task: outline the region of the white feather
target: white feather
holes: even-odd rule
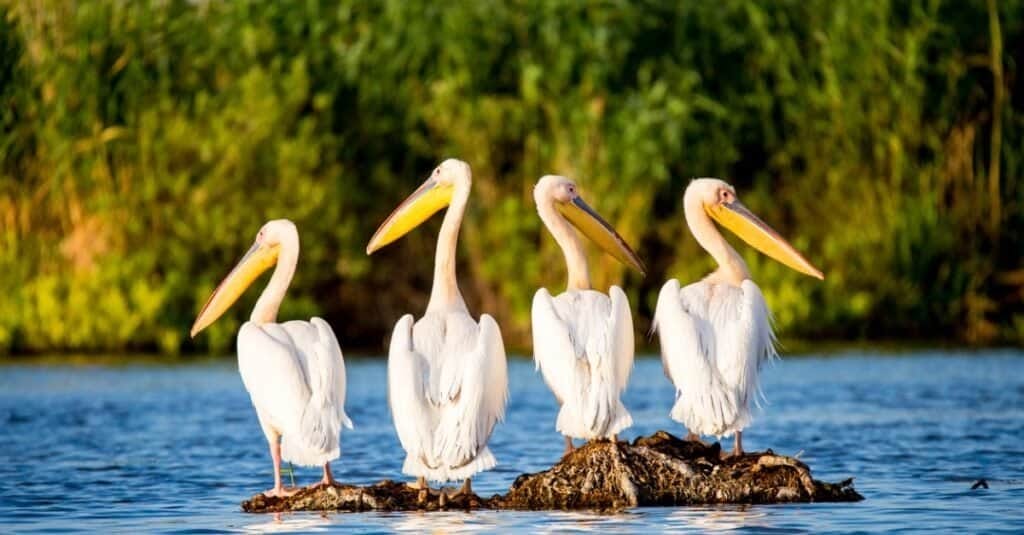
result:
[[[432,431],[436,423],[436,413],[425,403],[428,378],[429,363],[414,350],[412,339],[414,320],[412,315],[407,314],[396,323],[391,339],[388,363],[388,387],[389,403],[400,442],[407,455],[403,472],[408,473],[418,472],[433,457],[432,440]]]
[[[593,290],[570,290],[553,298],[546,289],[539,289],[534,297],[532,315],[535,363],[561,406],[556,423],[556,430],[567,436],[586,439],[611,437],[632,425],[632,418],[620,399],[631,373],[634,355],[632,320],[627,300],[620,288],[612,286],[609,296]]]
[[[739,287],[705,280],[680,288],[678,281],[673,279],[665,284],[660,293],[655,315],[655,326],[660,338],[663,362],[667,374],[677,388],[677,400],[670,414],[694,433],[727,437],[744,429],[752,420],[749,405],[759,392],[759,375],[761,364],[776,357],[770,317],[763,296],[755,283],[746,279]]]
[[[260,423],[269,438],[275,433],[282,436],[282,460],[305,466],[320,466],[340,456],[340,429],[343,424],[351,429],[352,423],[344,411],[346,374],[342,352],[329,325],[320,318],[313,318],[310,322],[294,321],[257,325],[251,322],[244,323],[237,338],[239,370],[257,413]]]
[[[395,426],[407,457],[403,467],[403,473],[442,482],[464,479],[496,465],[496,461],[487,444],[496,423],[503,418],[508,391],[506,358],[500,331],[494,319],[485,314],[477,324],[464,310],[444,313],[428,313],[413,325],[411,315],[404,316],[396,326],[389,355],[389,394]]]

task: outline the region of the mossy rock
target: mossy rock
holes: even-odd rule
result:
[[[287,498],[269,498],[259,494],[241,505],[246,512],[269,512],[311,510],[349,511],[430,511],[450,509],[511,509],[528,510],[583,509],[606,510],[642,506],[670,506],[716,504],[759,504],[801,502],[850,502],[864,499],[853,488],[851,478],[834,485],[812,479],[808,466],[797,459],[774,454],[771,450],[722,459],[720,446],[682,440],[662,430],[649,437],[640,437],[631,444],[624,442],[592,441],[565,456],[549,470],[519,476],[507,494],[484,499],[474,494],[458,496],[442,501],[438,496],[413,489],[404,484],[388,480],[366,487],[343,485],[309,487]]]

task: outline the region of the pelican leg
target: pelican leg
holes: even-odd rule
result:
[[[705,446],[711,446],[708,442],[703,441],[699,435],[691,431],[689,431],[684,439],[685,441],[694,442],[701,444]]]
[[[425,477],[421,476],[417,478],[416,482],[410,483],[406,483],[407,486],[412,489],[419,490],[418,499],[419,504],[425,502],[428,496],[443,493],[443,491],[438,491],[430,488]]]
[[[734,442],[734,446],[733,451],[731,455],[735,457],[743,457],[744,453],[742,445],[742,432],[737,430]]]
[[[563,454],[563,456],[568,454],[574,451],[574,447],[573,442],[571,437],[565,435],[565,448]]]
[[[438,499],[437,503],[442,507],[447,504],[447,500],[461,496],[471,496],[473,493],[473,478],[466,478],[459,490],[450,493],[442,488],[439,492],[437,498]]]
[[[330,463],[325,463],[323,469],[323,476],[320,484],[324,486],[333,486],[336,482],[333,477],[330,467]]]
[[[422,490],[429,489],[427,482],[425,477],[421,476],[414,482],[405,484],[410,488],[418,490]]]
[[[464,495],[471,495],[472,493],[471,478],[466,478],[461,488],[453,496]]]
[[[273,464],[274,474],[274,488],[264,492],[264,495],[271,497],[285,497],[295,493],[294,489],[286,490],[281,482],[281,456],[280,435],[276,433],[272,432],[267,434],[268,443]]]
[[[458,491],[450,494],[442,488],[439,496],[439,504],[442,508],[446,506],[448,499],[464,495],[468,496],[472,494],[471,478],[466,478],[463,484]]]

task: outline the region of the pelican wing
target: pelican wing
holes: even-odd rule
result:
[[[282,435],[282,457],[300,465],[317,466],[340,456],[339,435],[342,424],[351,428],[351,422],[344,411],[345,385],[345,371],[342,353],[330,326],[320,318],[314,318],[310,321],[291,321],[280,324],[265,324],[254,329],[267,336],[260,345],[277,348],[289,358],[267,357],[275,352],[265,349],[249,360],[254,361],[250,367],[259,369],[260,373],[269,375],[266,380],[270,385],[261,389],[274,391],[263,396],[276,396],[277,401],[261,403],[258,409],[275,415],[278,430]],[[292,372],[287,374],[283,368],[292,368]],[[281,414],[286,410],[290,413],[287,417]]]
[[[748,279],[743,282],[735,295],[730,299],[723,299],[720,306],[733,308],[718,315],[716,330],[731,341],[720,350],[718,365],[724,378],[735,388],[738,397],[737,403],[740,408],[747,407],[752,397],[758,403],[760,397],[759,372],[764,363],[773,360],[777,355],[775,348],[775,339],[771,323],[771,316],[762,293],[756,284]]]
[[[277,324],[257,325],[247,321],[241,328],[237,337],[239,370],[241,377],[264,428],[269,428],[282,435],[297,434],[302,415],[310,398],[305,359],[299,352],[288,333]]]
[[[281,455],[284,460],[305,466],[320,466],[340,456],[338,433],[343,410],[335,404],[337,363],[329,362],[326,346],[320,342],[316,327],[307,322],[296,321],[285,324],[244,324],[239,333],[238,344],[239,370],[265,432],[272,438],[271,431],[281,436]]]
[[[533,310],[535,357],[538,367],[562,405],[556,423],[556,429],[568,436],[587,439],[612,436],[632,424],[632,419],[618,397],[628,380],[633,361],[633,345],[632,322],[625,296],[619,288],[613,288],[612,297],[592,290],[568,291],[553,298],[542,288],[535,296]]]
[[[677,389],[677,401],[671,412],[673,419],[684,423],[690,431],[702,434],[720,435],[725,432],[735,419],[737,410],[734,392],[724,381],[716,365],[716,333],[712,323],[707,320],[707,301],[710,297],[705,288],[693,285],[681,291],[678,280],[672,279],[665,283],[660,293],[655,313],[654,325],[659,335],[663,365],[666,373]],[[699,297],[690,297],[696,293]]]
[[[398,437],[409,458],[420,464],[433,457],[432,433],[435,417],[435,413],[426,400],[427,378],[428,368],[424,359],[415,349],[413,343],[414,317],[408,314],[400,319],[396,324],[391,338],[388,363],[388,393],[389,403]]]
[[[344,409],[346,399],[347,379],[346,367],[341,349],[333,330],[326,321],[318,317],[314,317],[309,321],[316,331],[315,345],[322,370],[320,390],[332,409],[332,416],[336,417],[335,427],[339,430],[341,425],[352,430],[354,426]]]
[[[611,286],[609,291],[611,304],[611,313],[609,317],[609,324],[612,337],[612,346],[615,362],[618,391],[620,393],[626,389],[634,363],[634,333],[631,312],[627,298],[623,291],[617,286]]]
[[[571,336],[569,327],[558,314],[552,297],[546,289],[542,288],[535,293],[532,308],[532,328],[535,365],[561,405],[578,390],[576,386],[577,363],[578,355]]]
[[[507,364],[504,346],[499,327],[491,316],[483,314],[478,325],[467,325],[449,316],[447,336],[455,336],[462,339],[449,341],[449,347],[463,347],[466,351],[461,358],[448,358],[441,367],[439,381],[442,409],[433,445],[437,456],[454,475],[475,460],[484,450],[496,423],[503,419],[508,393]],[[465,325],[466,329],[456,328],[460,324]]]

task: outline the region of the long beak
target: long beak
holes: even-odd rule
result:
[[[190,335],[194,338],[197,334],[219,318],[261,274],[276,264],[279,252],[279,245],[264,246],[256,242],[215,290],[196,319],[191,329]]]
[[[379,227],[371,239],[366,249],[368,255],[400,238],[421,224],[431,216],[450,204],[453,192],[453,187],[449,185],[441,185],[431,177],[398,206]]]
[[[727,204],[718,204],[706,206],[706,210],[712,218],[738,236],[747,243],[768,256],[797,271],[821,280],[825,279],[822,272],[816,268],[807,260],[789,243],[737,200]]]
[[[608,223],[578,196],[569,203],[556,203],[556,207],[569,222],[603,250],[611,255],[624,264],[638,270],[641,274],[646,275],[646,268],[636,254],[612,226]]]

